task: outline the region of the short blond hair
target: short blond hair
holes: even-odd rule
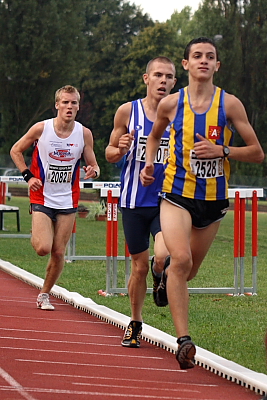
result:
[[[174,64],[170,58],[163,56],[159,56],[150,60],[147,64],[146,69],[146,73],[149,74],[151,67],[154,62],[160,62],[165,64],[169,64],[173,66],[174,70],[174,76],[176,73],[176,69]]]
[[[69,85],[65,85],[57,90],[55,94],[55,102],[57,103],[61,98],[61,96],[63,92],[68,93],[75,93],[77,96],[78,102],[80,102],[80,95],[77,89],[73,86]]]

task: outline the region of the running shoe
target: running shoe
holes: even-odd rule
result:
[[[142,322],[138,321],[131,321],[128,326],[124,334],[124,336],[122,342],[121,341],[122,346],[139,348],[140,347],[140,343],[142,328]]]
[[[181,345],[180,344],[176,353],[176,358],[182,370],[186,369],[190,369],[194,367],[195,366],[195,362],[194,355],[195,357],[196,349],[194,343],[190,340],[185,340]]]
[[[54,306],[50,303],[49,296],[49,294],[45,293],[40,293],[37,298],[37,308],[39,308],[43,310],[54,310]]]
[[[156,297],[157,299],[157,293],[158,287],[160,283],[161,279],[161,276],[157,276],[154,272],[153,268],[154,262],[154,255],[151,260],[151,271],[153,279],[153,299],[156,304],[157,304]]]
[[[165,271],[168,266],[169,266],[170,262],[170,256],[168,256],[165,261],[164,269],[162,273],[160,283],[157,290],[155,304],[159,307],[164,307],[168,305],[167,290],[166,284],[167,280],[167,276]]]

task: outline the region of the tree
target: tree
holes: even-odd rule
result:
[[[147,15],[143,15],[138,7],[131,5],[127,2],[123,2],[119,0],[87,0],[86,23],[84,33],[87,40],[86,67],[82,69],[80,74],[81,80],[80,87],[83,93],[85,103],[89,112],[80,121],[91,128],[95,139],[95,152],[101,167],[101,179],[105,180],[110,179],[115,175],[119,175],[119,171],[115,170],[114,166],[106,162],[104,154],[104,150],[108,143],[113,124],[113,120],[116,104],[112,104],[113,94],[121,91],[122,85],[121,77],[125,64],[125,57],[131,44],[133,39],[145,28],[154,24]]]
[[[84,47],[84,38],[81,32],[81,26],[84,26],[84,14],[85,0],[0,0],[0,34],[1,38],[0,49],[0,96],[1,129],[0,133],[1,145],[1,152],[9,152],[10,145],[16,141],[53,103],[53,94],[58,87],[75,82],[75,72],[81,58],[81,53]]]
[[[256,132],[263,147],[267,150],[267,143],[265,131],[267,112],[267,86],[266,82],[267,68],[266,44],[267,22],[267,3],[263,0],[204,0],[202,6],[197,10],[192,19],[192,37],[205,36],[213,38],[217,41],[221,63],[221,67],[214,80],[217,85],[223,87],[226,91],[235,95],[242,101],[246,109],[249,120]],[[252,168],[250,163],[240,163],[231,161],[232,172],[239,176],[249,175],[260,176],[267,172],[267,167],[263,165],[257,165]],[[234,145],[241,146],[245,144],[239,135],[235,135]]]
[[[113,115],[110,119],[110,111],[107,105],[111,96],[122,88],[121,77],[122,71],[125,65],[125,57],[134,37],[138,36],[141,31],[148,26],[152,26],[153,22],[147,16],[142,14],[138,7],[130,5],[130,3],[117,0],[107,1],[109,0],[90,0],[87,5],[86,20],[86,26],[87,46],[88,50],[86,60],[86,67],[81,72],[81,87],[91,105],[90,124],[96,138],[103,137],[108,138],[111,131]]]

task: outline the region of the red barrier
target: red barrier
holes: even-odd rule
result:
[[[6,204],[6,183],[4,182],[0,182],[0,204]]]
[[[235,193],[234,212],[234,257],[237,258],[239,257],[239,253],[240,233],[240,197],[239,192],[237,192]]]
[[[244,269],[245,271],[244,262],[245,253],[246,219],[246,198],[240,197],[239,191],[235,192],[234,215],[234,249],[235,271],[234,275],[236,292],[237,295],[238,279],[238,275],[240,279],[240,294],[244,294]],[[253,191],[252,204],[252,276],[253,282],[252,293],[246,293],[249,294],[256,294],[257,280],[257,264],[258,242],[258,203],[257,190]]]
[[[116,197],[112,198],[112,204],[113,208],[112,212],[113,218],[112,217],[113,222],[112,241],[112,256],[114,257],[118,257],[118,199],[119,198]]]
[[[107,257],[111,257],[112,253],[112,191],[108,191],[107,204],[107,216],[106,235],[106,255]]]
[[[258,253],[258,201],[257,192],[255,191],[253,191],[252,204],[252,255],[253,257],[257,257]]]
[[[246,202],[245,204],[246,199],[244,198],[240,198],[240,257],[244,257],[245,255],[245,234],[246,216],[245,212],[246,210]]]

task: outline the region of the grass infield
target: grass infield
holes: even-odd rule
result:
[[[267,283],[266,265],[267,253],[267,240],[266,235],[267,213],[259,213],[259,228],[258,285],[257,296],[234,297],[223,294],[191,294],[189,315],[190,333],[195,343],[201,347],[252,370],[266,374],[266,355],[264,341],[267,326],[266,315]],[[117,296],[103,297],[98,295],[98,290],[106,288],[106,261],[76,261],[71,263],[66,263],[64,270],[57,284],[80,294],[108,307],[124,314],[130,316],[129,296]],[[229,211],[222,222],[216,238],[196,278],[189,283],[189,287],[233,287],[233,211]],[[48,257],[41,257],[37,256],[31,246],[29,239],[0,238],[0,257],[23,269],[43,278]],[[105,238],[106,224],[89,218],[83,219],[77,217],[76,255],[105,255]],[[143,310],[144,322],[170,334],[176,336],[168,306],[164,308],[158,308],[153,304],[152,294],[147,294]],[[31,218],[28,212],[29,202],[27,198],[19,197],[14,197],[6,204],[20,207],[21,234],[29,234],[31,227]],[[245,286],[252,286],[251,263],[251,212],[246,212],[246,219]],[[16,223],[15,216],[11,213],[4,216],[4,233],[16,233]],[[125,287],[124,263],[119,261],[118,287]],[[124,255],[124,241],[120,218],[119,219],[119,254]],[[147,279],[148,287],[152,287],[152,278],[150,272]]]

